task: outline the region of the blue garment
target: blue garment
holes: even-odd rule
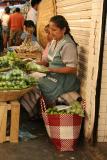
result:
[[[21,36],[21,40],[23,40],[24,41],[27,36],[27,33],[25,32],[23,32]],[[32,34],[32,41],[36,41],[37,40],[35,36]]]

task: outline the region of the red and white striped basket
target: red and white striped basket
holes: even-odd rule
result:
[[[41,98],[41,104],[42,114],[46,129],[49,136],[56,148],[60,151],[74,151],[76,148],[78,139],[80,132],[82,120],[82,117],[78,116],[80,115],[64,114],[47,114],[46,111],[46,107],[45,102],[43,98]]]

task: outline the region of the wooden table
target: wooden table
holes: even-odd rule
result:
[[[18,141],[19,133],[19,126],[20,110],[20,103],[16,100],[17,101],[1,102],[0,103],[0,143],[2,143],[8,141],[15,143],[19,142]],[[8,135],[6,135],[7,127],[7,116],[9,111],[11,112],[11,116],[10,119],[11,117],[10,121],[11,119],[10,124],[10,131],[9,129],[10,134]]]

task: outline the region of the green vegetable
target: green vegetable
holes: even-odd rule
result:
[[[78,101],[74,101],[70,104],[69,108],[60,110],[57,109],[57,107],[55,108],[56,107],[52,108],[48,108],[46,111],[46,113],[51,114],[70,114],[74,115],[74,114],[78,115],[82,117],[84,117],[84,111],[81,105]]]
[[[48,68],[42,65],[37,64],[33,62],[28,62],[26,65],[26,69],[31,71],[42,72],[43,73],[48,72]]]
[[[0,74],[0,90],[7,89],[7,90],[16,89],[21,89],[29,87],[37,84],[37,80],[34,80],[36,79],[32,77],[27,75],[22,70],[18,69],[14,69],[8,72],[5,72]]]

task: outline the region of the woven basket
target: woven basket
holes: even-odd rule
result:
[[[42,55],[42,53],[40,52],[35,52],[29,53],[31,52],[21,53],[17,52],[18,59],[19,58],[24,59],[29,58],[36,59],[34,60],[41,61]]]
[[[29,87],[29,88],[18,90],[6,90],[2,91],[4,90],[0,91],[0,102],[3,101],[9,101],[16,100],[21,97],[26,93],[32,90],[33,88],[34,87]]]

